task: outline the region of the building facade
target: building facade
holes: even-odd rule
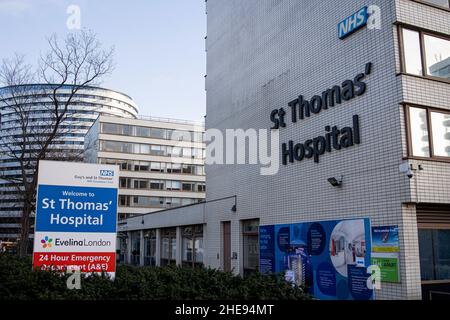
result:
[[[100,116],[86,135],[85,161],[89,162],[120,165],[119,192],[119,221],[128,217],[175,207],[193,204],[204,200],[205,196],[204,154],[205,148],[203,140],[204,124],[180,120],[156,118],[122,119],[106,116]]]
[[[204,265],[244,274],[258,269],[261,263],[261,227],[349,219],[368,219],[372,228],[395,227],[398,231],[397,280],[382,282],[375,299],[429,299],[437,296],[446,297],[450,291],[450,79],[448,74],[450,51],[450,3],[446,0],[374,0],[369,2],[360,0],[325,1],[267,0],[231,1],[208,0],[207,5],[208,34],[206,39],[207,59],[207,107],[206,130],[217,129],[225,136],[226,129],[267,130],[280,137],[273,150],[279,165],[275,173],[263,175],[259,164],[234,164],[211,160],[206,167],[207,198],[205,203],[186,208],[192,213],[182,220],[183,208],[171,210],[164,215],[130,219],[119,228],[124,232],[146,232],[155,226],[156,241],[161,241],[160,229],[175,228],[173,246],[182,249],[181,226],[203,225]],[[330,240],[330,255],[345,249],[346,242]],[[355,256],[355,246],[350,243],[350,250]],[[366,250],[361,241],[357,250]]]
[[[18,160],[12,155],[9,148],[14,142],[14,136],[21,134],[18,108],[27,113],[26,118],[30,120],[26,131],[32,134],[30,143],[38,144],[38,139],[33,139],[38,135],[48,133],[48,129],[44,125],[52,121],[47,118],[52,115],[49,106],[53,102],[48,94],[53,89],[52,85],[40,85],[36,84],[20,88],[5,87],[0,89],[0,132],[2,140],[6,145],[1,145],[0,163],[1,177],[5,178],[0,180],[0,240],[15,242],[20,232],[20,219],[23,206],[14,182],[20,173]],[[87,87],[77,92],[72,98],[68,111],[68,116],[60,128],[60,133],[50,149],[61,155],[82,153],[84,149],[84,136],[99,115],[107,115],[115,117],[136,118],[138,114],[138,107],[129,96],[119,92],[97,87]],[[66,85],[57,90],[57,99],[63,103],[70,97],[73,87]],[[36,165],[30,156],[30,165]]]

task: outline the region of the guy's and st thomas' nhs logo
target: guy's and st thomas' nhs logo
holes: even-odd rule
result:
[[[343,39],[365,26],[366,26],[369,18],[368,7],[366,6],[361,9],[357,12],[350,16],[345,19],[338,24],[338,29],[339,39]]]
[[[46,249],[47,247],[47,249],[52,247],[52,245],[53,239],[52,239],[47,236],[45,236],[42,240],[41,238],[41,243],[43,248]]]
[[[112,170],[100,170],[100,176],[113,177],[114,175],[114,171]]]

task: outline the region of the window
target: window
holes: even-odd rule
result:
[[[203,263],[203,226],[201,225],[197,225],[195,226],[190,226],[182,228],[182,266],[188,267],[201,266]]]
[[[150,137],[150,128],[142,127],[136,127],[136,136],[143,137]]]
[[[182,165],[180,164],[173,163],[171,164],[167,164],[167,172],[170,173],[181,173],[181,171]]]
[[[450,229],[419,229],[419,248],[420,254],[421,276],[423,281],[444,280],[450,280]]]
[[[139,171],[148,172],[149,170],[150,163],[148,162],[140,161],[136,167],[137,168],[136,171]]]
[[[243,259],[244,275],[247,275],[258,270],[259,266],[259,220],[248,220],[242,222],[242,227],[243,229],[242,233],[243,237]]]
[[[167,181],[166,185],[166,189],[169,190],[181,190],[181,182],[179,181]]]
[[[176,228],[172,228],[168,229],[161,229],[161,266],[167,265],[170,264],[175,264],[176,262]]]
[[[131,246],[132,244],[131,251],[131,264],[135,265],[139,265],[140,263],[140,231],[134,231],[136,232],[131,232]]]
[[[424,32],[405,28],[401,28],[402,49],[403,63],[403,71],[410,74],[441,79],[450,80],[450,37],[439,36]]]
[[[426,109],[419,108],[415,108],[411,107],[409,110],[410,126],[411,138],[412,154],[415,156],[426,157],[430,157],[429,142],[428,130],[427,119],[427,114]]]
[[[102,126],[102,133],[109,134],[119,134],[121,133],[121,129],[120,126],[122,125],[119,125],[111,123],[103,123]]]
[[[193,165],[183,164],[182,169],[182,173],[185,174],[194,174],[195,170],[195,166]]]
[[[149,152],[153,155],[160,156],[164,156],[165,154],[165,147],[157,145],[151,145],[151,152]]]
[[[432,130],[433,152],[435,156],[442,157],[450,157],[450,113],[430,112],[431,124]]]
[[[155,128],[151,128],[151,137],[154,138],[161,139],[165,139],[165,130],[163,129]]]
[[[155,266],[156,264],[156,230],[147,230],[145,231],[144,232],[144,265],[149,266]]]
[[[163,190],[164,188],[164,182],[159,180],[151,180],[150,183],[150,189],[155,190]]]
[[[184,183],[186,182],[182,183],[182,190],[185,191],[192,191],[194,187],[195,186],[191,183]]]
[[[450,112],[420,107],[407,107],[409,155],[408,156],[444,159],[450,159]]]
[[[150,154],[150,145],[145,144],[141,144],[140,147],[140,153],[143,154]]]
[[[150,171],[155,172],[162,172],[161,169],[161,163],[156,162],[152,162],[150,165]]]

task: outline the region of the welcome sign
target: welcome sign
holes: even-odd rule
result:
[[[117,213],[118,168],[114,166],[92,164],[49,161],[40,161],[36,205],[36,215],[33,262],[34,267],[42,267],[63,270],[68,268],[77,269],[84,273],[99,272],[107,272],[114,277],[115,264]]]

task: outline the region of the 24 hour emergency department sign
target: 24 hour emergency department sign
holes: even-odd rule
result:
[[[107,272],[113,277],[115,272],[116,248],[118,170],[117,166],[50,161],[40,161],[37,192],[33,265],[39,267],[63,270],[68,269],[79,270],[83,273],[102,272]]]

